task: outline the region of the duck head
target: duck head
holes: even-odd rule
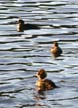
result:
[[[45,79],[47,76],[47,74],[44,69],[40,69],[36,75],[37,76],[39,80]]]
[[[23,20],[19,18],[18,22],[16,23],[18,23],[17,26],[17,31],[21,32],[24,31],[24,21]]]

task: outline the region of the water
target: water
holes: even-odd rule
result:
[[[0,1],[0,108],[78,108],[78,1],[76,0],[4,0]],[[60,88],[59,88],[45,92],[44,95],[39,95],[35,89],[35,83],[37,79],[32,76],[37,73],[38,69],[41,69],[39,68],[43,68],[46,70],[48,74],[48,78],[54,81]],[[32,23],[39,24],[41,28],[40,30],[29,30],[22,32],[17,32],[16,29],[16,23],[19,17],[20,17],[26,21]],[[52,53],[51,55],[50,49],[54,40],[58,41],[60,46],[63,50],[63,55],[57,58],[53,58]]]

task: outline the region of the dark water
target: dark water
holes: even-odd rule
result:
[[[78,108],[78,1],[76,0],[4,0],[0,1],[0,108]],[[44,68],[47,72],[48,74],[48,78],[53,80],[60,88],[59,88],[45,92],[46,93],[42,96],[43,95],[38,95],[35,89],[35,83],[37,79],[32,77],[40,68]],[[16,23],[19,17],[20,17],[26,21],[31,23],[35,23],[40,25],[41,26],[41,30],[29,30],[22,32],[17,32],[16,29]],[[63,55],[55,59],[52,56],[50,49],[54,40],[58,41],[60,46],[63,50]]]

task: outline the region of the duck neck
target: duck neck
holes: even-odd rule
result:
[[[44,81],[46,79],[44,78],[45,79],[40,78],[39,79],[39,80]]]

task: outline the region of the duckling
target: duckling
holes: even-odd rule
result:
[[[54,82],[49,79],[46,79],[47,75],[46,71],[44,69],[40,69],[36,75],[39,80],[36,82],[36,85],[38,89],[38,91],[42,91],[49,90],[53,89],[57,87]]]
[[[59,46],[57,42],[55,41],[52,43],[54,44],[52,48],[51,47],[51,52],[55,58],[56,57],[57,57],[61,55],[63,51],[62,50]]]
[[[17,26],[17,31],[19,32],[23,32],[24,30],[35,29],[40,29],[40,27],[39,26],[35,24],[31,24],[27,23],[25,24],[23,20],[19,18]]]

